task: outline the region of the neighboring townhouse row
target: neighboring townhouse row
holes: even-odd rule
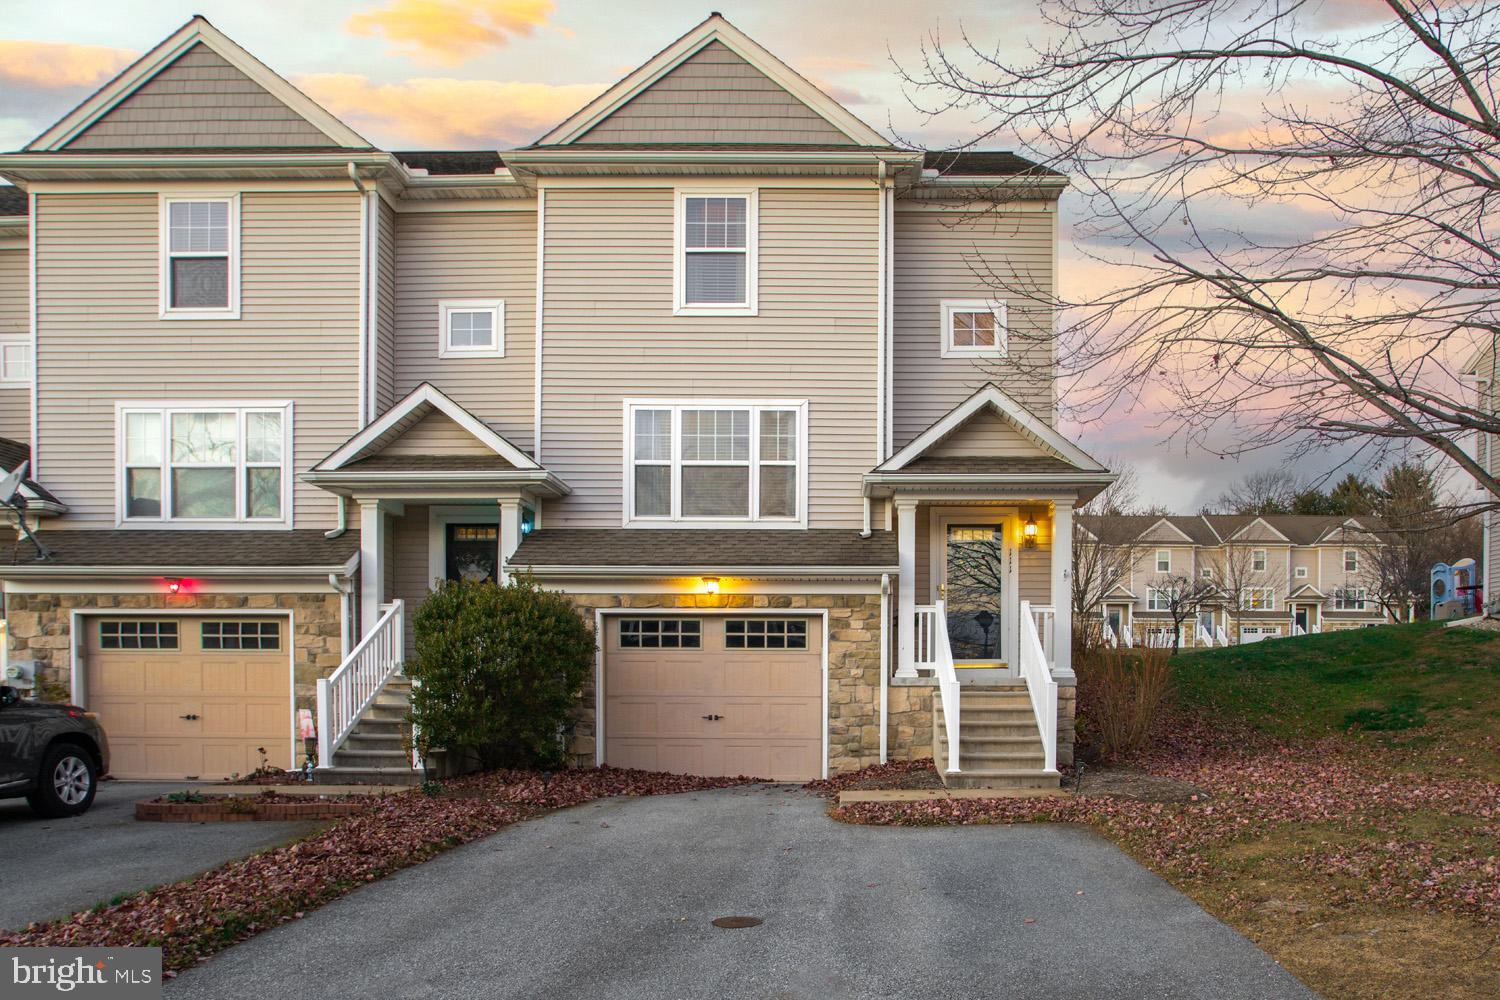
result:
[[[1086,598],[1090,616],[1098,615],[1106,642],[1159,645],[1223,645],[1373,626],[1397,620],[1383,596],[1379,555],[1386,545],[1378,518],[1305,515],[1079,515],[1078,557],[1097,581]],[[1407,620],[1411,609],[1400,608]]]
[[[1057,430],[1051,311],[1061,176],[1006,152],[926,153],[897,148],[716,14],[530,146],[497,152],[380,151],[197,17],[21,151],[0,156],[0,175],[24,190],[0,196],[0,350],[6,366],[0,433],[29,449],[33,482],[57,503],[34,508],[47,559],[21,541],[1,574],[13,659],[37,664],[39,685],[101,712],[122,776],[206,777],[250,770],[265,746],[278,766],[300,762],[296,712],[314,712],[323,767],[379,772],[380,747],[360,755],[358,672],[387,677],[400,663],[393,641],[436,580],[526,573],[569,598],[599,631],[600,657],[570,737],[579,761],[803,780],[893,757],[928,756],[960,710],[951,679],[1034,695],[1037,746],[994,770],[1054,774],[1071,752],[1071,514],[1114,477]]]

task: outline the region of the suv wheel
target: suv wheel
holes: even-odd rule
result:
[[[60,744],[50,748],[44,756],[37,788],[27,796],[29,804],[38,814],[48,817],[63,817],[81,814],[90,807],[97,791],[97,767],[88,752],[72,744]]]

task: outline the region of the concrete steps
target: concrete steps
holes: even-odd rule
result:
[[[344,743],[333,755],[334,766],[315,770],[314,782],[318,784],[350,784],[415,785],[421,782],[421,772],[412,768],[409,751],[402,744],[410,702],[410,681],[398,674],[388,682],[356,724]]]
[[[934,707],[934,755],[944,782],[949,788],[1024,790],[1056,790],[1059,786],[1059,774],[1044,770],[1045,756],[1029,694],[1025,689],[1008,686],[987,689],[968,686],[960,691],[959,774],[944,772],[948,749],[941,699],[936,699]]]

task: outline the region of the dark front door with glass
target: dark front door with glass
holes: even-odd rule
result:
[[[499,555],[498,548],[499,529],[497,524],[448,524],[446,528],[446,578],[450,580],[496,581]]]
[[[1001,661],[1004,597],[1005,556],[1002,531],[994,526],[953,526],[948,527],[944,590],[947,624],[953,657],[956,662],[997,666]]]

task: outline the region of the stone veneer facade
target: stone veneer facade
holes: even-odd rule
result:
[[[71,692],[70,645],[73,641],[70,631],[73,611],[107,615],[112,611],[160,610],[164,615],[175,612],[212,610],[293,611],[296,699],[299,707],[314,708],[316,680],[331,673],[341,661],[340,595],[335,593],[249,594],[207,593],[186,595],[148,594],[13,594],[6,594],[6,615],[9,634],[10,657],[36,661],[39,694]]]
[[[828,611],[829,774],[856,770],[879,762],[880,708],[880,595],[631,595],[567,594],[567,598],[593,626],[595,609],[782,609],[810,612]],[[889,688],[889,759],[911,759],[931,756],[933,732],[932,686],[896,687]],[[586,684],[576,718],[570,751],[576,763],[593,764],[597,737],[593,677]]]

